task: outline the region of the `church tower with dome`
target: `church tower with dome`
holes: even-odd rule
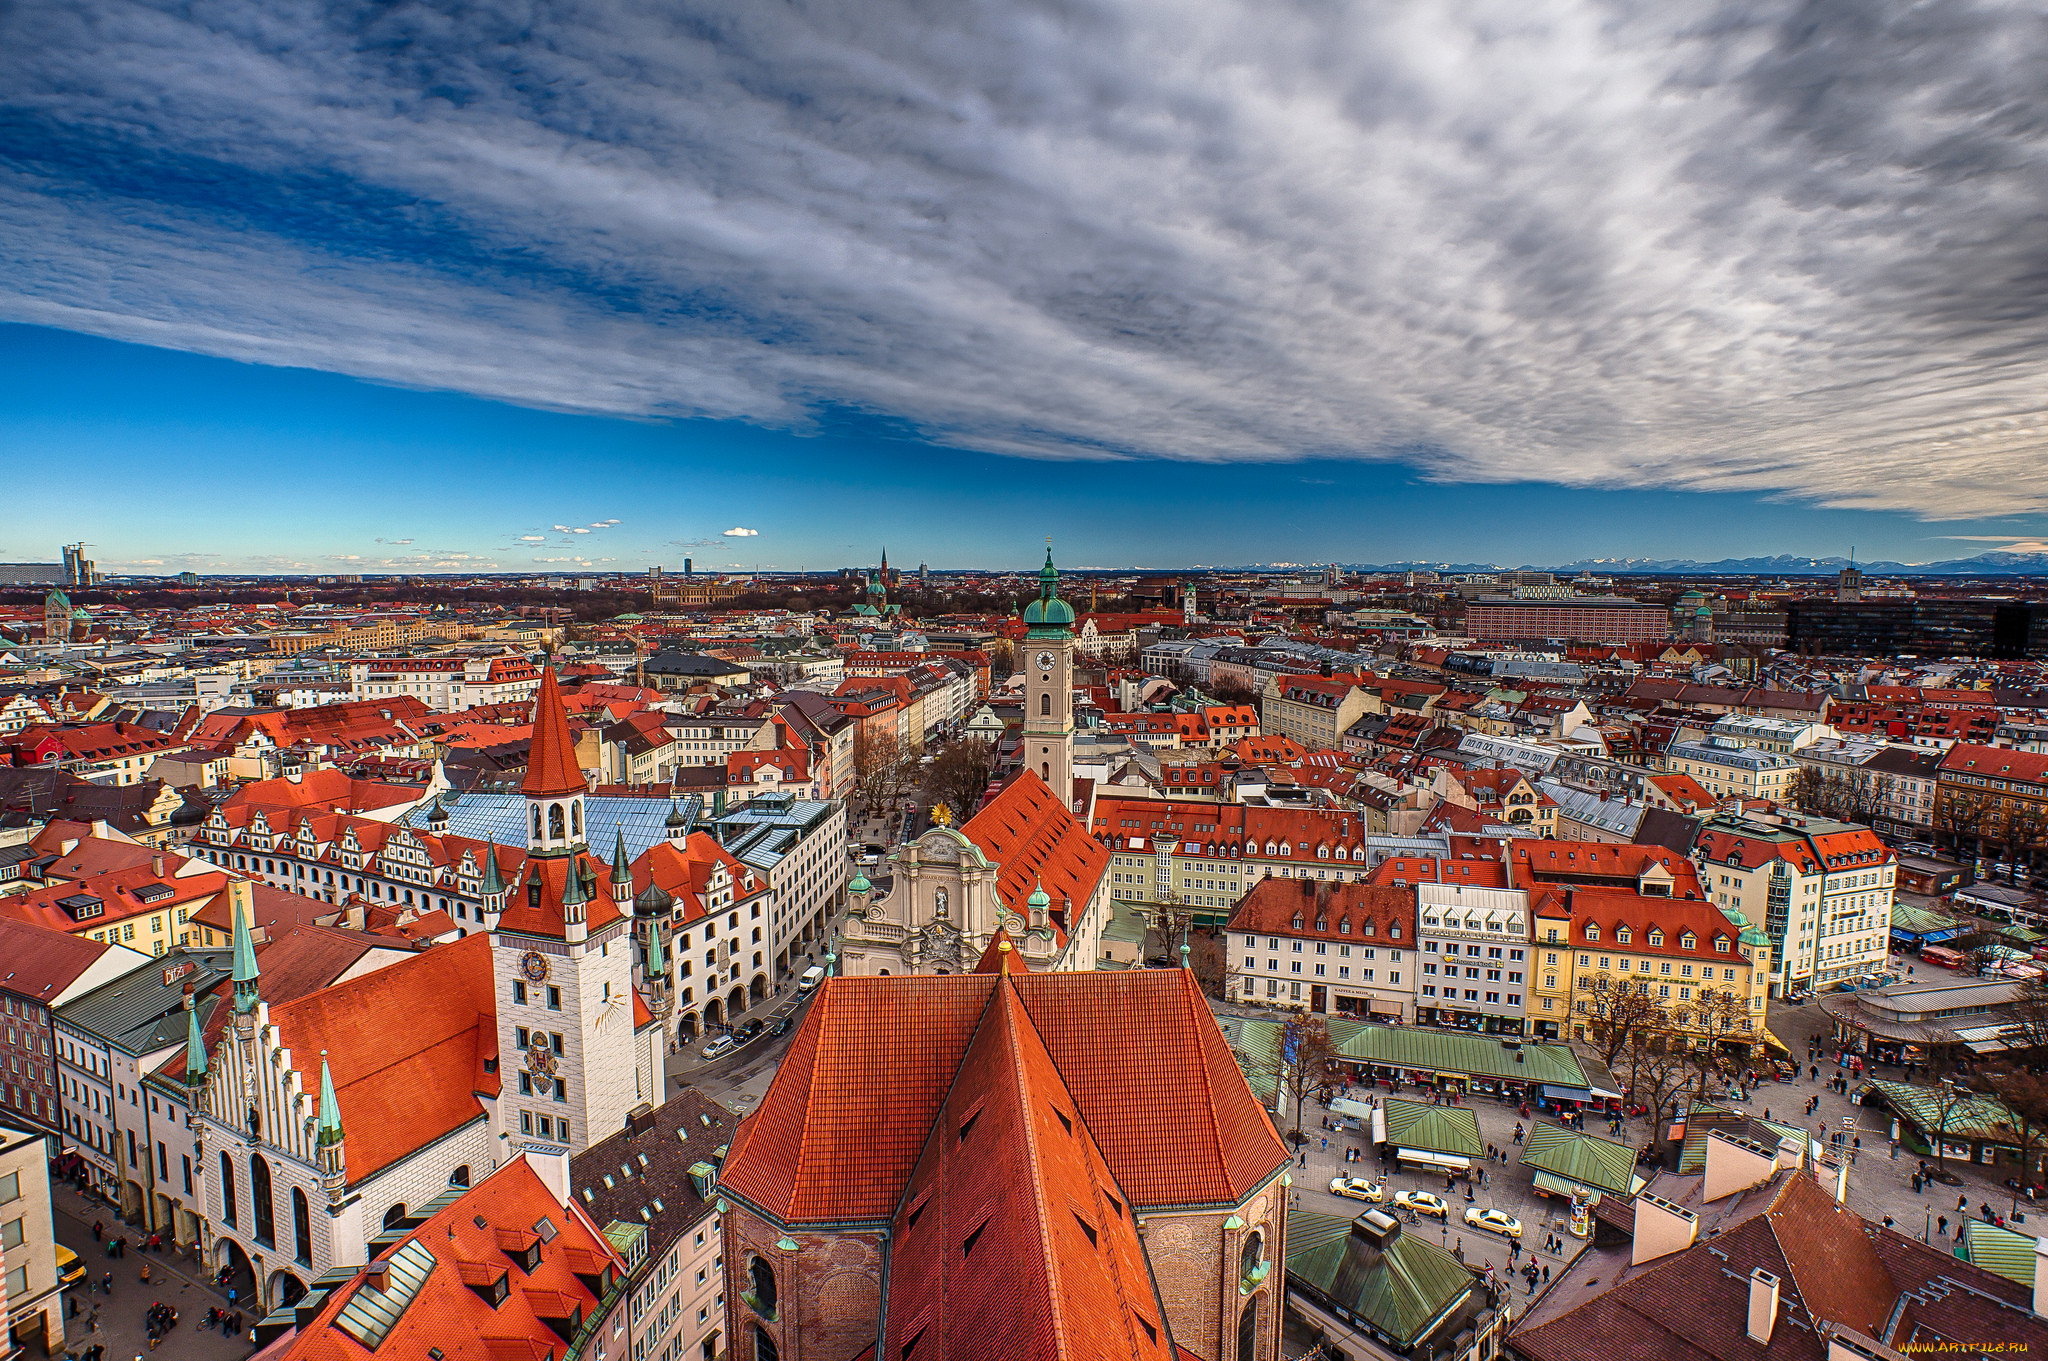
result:
[[[1074,792],[1073,765],[1074,720],[1073,709],[1074,609],[1058,595],[1058,577],[1049,543],[1040,578],[1040,595],[1022,612],[1026,631],[1018,661],[1026,676],[1026,703],[1020,753],[1025,767],[1037,774],[1071,808]]]

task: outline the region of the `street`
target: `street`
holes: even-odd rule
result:
[[[214,1290],[189,1257],[177,1253],[140,1253],[134,1245],[148,1234],[121,1223],[107,1204],[79,1195],[67,1182],[52,1182],[53,1218],[57,1240],[77,1253],[94,1285],[89,1294],[83,1282],[67,1291],[66,1343],[73,1355],[82,1355],[94,1344],[104,1345],[106,1361],[121,1361],[152,1353],[145,1334],[144,1313],[152,1304],[162,1302],[179,1312],[178,1325],[155,1347],[153,1355],[171,1361],[214,1361],[247,1358],[255,1348],[246,1338],[260,1311],[244,1309],[243,1335],[239,1340],[199,1326],[210,1307],[227,1307],[226,1293]],[[105,1225],[105,1237],[127,1234],[130,1246],[123,1258],[109,1259],[104,1242],[95,1242],[92,1231],[95,1221]],[[114,1280],[111,1296],[103,1292],[100,1284],[111,1270]],[[146,1285],[138,1278],[146,1262],[153,1278]]]

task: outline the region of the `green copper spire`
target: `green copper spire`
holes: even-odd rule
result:
[[[327,1058],[327,1050],[322,1050],[321,1088],[317,1130],[317,1144],[321,1147],[329,1147],[342,1141],[344,1137],[336,1094]]]
[[[645,974],[648,980],[666,979],[667,971],[664,949],[662,943],[659,917],[648,918],[648,938],[646,955]]]
[[[195,1088],[204,1085],[207,1075],[207,1056],[201,1029],[197,1001],[194,997],[194,1005],[188,1009],[188,1033],[187,1038],[185,1080],[187,1086]]]
[[[623,837],[622,826],[615,824],[616,839],[614,853],[611,864],[611,875],[614,885],[625,884],[630,890],[631,878],[631,864]]]
[[[237,1012],[246,1014],[253,1011],[258,1001],[258,983],[259,973],[251,930],[239,896],[235,896],[233,903],[233,963],[234,1005]]]
[[[494,840],[487,842],[481,892],[485,895],[502,894],[506,891],[499,871]]]
[[[589,899],[583,884],[579,863],[573,857],[569,863],[562,898],[563,907],[577,906],[587,903]]]

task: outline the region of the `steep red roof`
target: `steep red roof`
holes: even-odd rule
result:
[[[1043,887],[1057,909],[1064,898],[1078,911],[1091,900],[1109,863],[1109,852],[1097,842],[1056,793],[1036,774],[1026,769],[1010,782],[1002,792],[959,830],[999,867],[998,890],[1005,903],[1019,908],[1037,887]]]
[[[541,684],[535,699],[532,746],[522,788],[527,797],[565,796],[584,792],[585,786],[553,669],[543,670]]]
[[[932,1354],[1019,1357],[1171,1357],[1164,1308],[1154,1286],[1135,1217],[1043,1039],[1008,979],[997,983],[906,1188],[894,1226],[884,1353],[904,1356],[923,1338]]]
[[[822,986],[759,1108],[742,1125],[721,1176],[723,1186],[785,1222],[886,1221],[894,1214],[939,1113],[998,986],[1014,989],[1117,1182],[1139,1208],[1237,1202],[1288,1162],[1276,1132],[1249,1090],[1199,989],[1184,969],[1120,972],[836,978]]]
[[[486,1114],[478,1097],[497,1095],[499,1077],[485,1071],[484,1061],[498,1052],[490,936],[480,933],[429,950],[369,974],[273,1007],[269,1013],[283,1043],[290,1047],[304,1090],[318,1090],[320,1057],[325,1050],[334,1079],[345,1131],[348,1172],[352,1184]]]

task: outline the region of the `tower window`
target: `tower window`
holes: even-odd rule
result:
[[[1051,712],[1051,697],[1049,692],[1040,694],[1040,711],[1042,716],[1050,716]]]
[[[559,840],[566,837],[563,805],[559,804],[550,805],[548,817],[549,829],[549,838]]]

